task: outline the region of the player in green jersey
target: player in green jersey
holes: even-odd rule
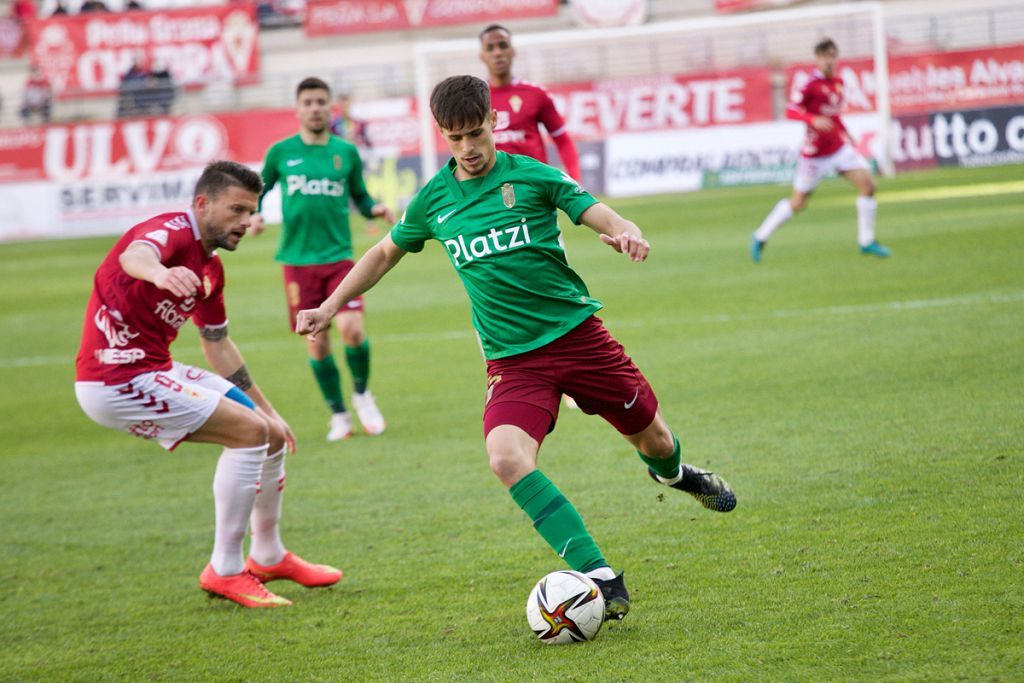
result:
[[[298,85],[296,96],[299,133],[276,143],[268,150],[263,168],[264,194],[280,181],[283,213],[283,229],[276,258],[283,266],[290,320],[293,330],[297,310],[318,305],[342,280],[354,264],[348,202],[353,201],[365,218],[382,217],[391,223],[394,219],[392,211],[369,196],[364,183],[360,156],[354,145],[331,134],[330,88],[319,78],[307,78]],[[364,431],[372,436],[385,430],[385,422],[372,394],[367,388],[370,371],[370,347],[365,330],[363,301],[358,296],[334,317],[345,348],[345,357],[353,378],[352,403]],[[352,422],[343,400],[340,375],[326,334],[308,340],[309,362],[320,390],[332,413],[327,439],[334,442],[352,435]],[[251,232],[258,235],[263,229],[262,216],[253,216]]]
[[[598,414],[615,427],[637,451],[654,481],[690,493],[707,509],[728,513],[736,504],[735,494],[720,476],[682,463],[680,444],[662,416],[649,382],[593,314],[602,307],[567,263],[560,242],[555,208],[597,232],[604,243],[636,262],[645,261],[650,247],[637,226],[594,198],[565,173],[530,158],[496,151],[492,133],[496,120],[486,82],[471,76],[454,76],[438,84],[431,96],[431,111],[454,158],[416,194],[399,223],[359,260],[351,272],[319,308],[298,313],[296,332],[314,337],[329,327],[331,318],[349,301],[371,288],[408,252],[419,252],[428,238],[442,243],[471,300],[473,321],[487,358],[488,388],[484,412],[485,442],[491,468],[546,542],[573,569],[587,574],[600,586],[606,600],[606,618],[621,619],[629,610],[629,596],[621,574],[615,575],[574,507],[536,466],[539,446],[555,424],[562,393],[574,397],[583,413]]]

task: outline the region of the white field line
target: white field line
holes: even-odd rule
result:
[[[823,316],[839,316],[898,311],[911,311],[927,309],[992,304],[1011,304],[1024,302],[1024,291],[1003,293],[973,294],[955,297],[819,307],[803,309],[779,309],[734,315],[728,314],[699,316],[690,318],[671,318],[671,325],[739,322],[766,319]],[[475,338],[474,330],[468,328],[463,330],[405,333],[382,333],[373,335],[374,343],[439,342]],[[0,369],[5,369],[55,365],[71,365],[74,359],[69,356],[42,355],[8,358],[0,358]],[[263,351],[290,348],[302,348],[297,339],[283,339],[273,341],[247,344],[243,341],[239,344],[243,350]],[[632,329],[659,325],[648,321],[618,321],[612,327]]]

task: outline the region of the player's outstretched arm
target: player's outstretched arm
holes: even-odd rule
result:
[[[627,255],[633,262],[641,262],[646,259],[650,250],[650,246],[644,238],[640,229],[636,224],[622,217],[604,203],[597,203],[585,210],[580,217],[580,222],[589,227],[599,234],[602,241],[618,252]]]
[[[200,340],[203,353],[211,368],[218,374],[225,378],[248,395],[266,419],[276,421],[281,427],[285,437],[285,443],[290,453],[294,453],[296,449],[295,437],[289,425],[277,412],[266,397],[252,379],[246,366],[241,352],[227,334],[227,325],[215,327],[200,327]]]
[[[168,268],[161,263],[158,255],[154,248],[144,243],[134,243],[129,245],[119,257],[119,262],[123,270],[131,277],[153,283],[157,287],[180,297],[190,297],[196,294],[201,283],[199,277],[191,270],[183,266]]]
[[[314,338],[320,332],[328,328],[336,313],[351,300],[371,289],[387,272],[391,270],[406,253],[393,242],[389,233],[363,255],[348,274],[329,297],[316,309],[306,309],[298,312],[296,322],[296,333]]]

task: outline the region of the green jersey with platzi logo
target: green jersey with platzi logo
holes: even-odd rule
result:
[[[368,194],[363,180],[361,159],[355,146],[334,136],[330,137],[325,145],[306,145],[299,134],[277,142],[268,150],[262,172],[265,195],[279,180],[281,184],[283,228],[279,246],[275,256],[277,261],[291,265],[309,265],[335,262],[352,258],[352,242],[349,221],[349,201],[354,201],[360,212],[369,219],[375,202]]]
[[[603,306],[591,297],[582,279],[567,265],[555,209],[562,209],[576,225],[582,213],[598,201],[563,172],[529,157],[498,152],[493,169],[484,177],[459,182],[454,176],[454,158],[415,195],[399,223],[391,230],[391,238],[403,251],[420,252],[428,238],[442,243],[471,300],[473,325],[479,333],[486,359],[496,359],[536,349],[566,334]]]

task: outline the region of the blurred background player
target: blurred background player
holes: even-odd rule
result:
[[[889,257],[890,251],[875,240],[875,220],[877,204],[874,198],[875,187],[868,163],[855,150],[850,140],[850,136],[840,118],[844,105],[843,80],[834,74],[839,49],[831,39],[824,39],[814,47],[818,69],[785,111],[787,118],[802,121],[808,126],[806,136],[797,165],[792,197],[780,200],[753,235],[751,242],[751,256],[755,263],[760,262],[765,243],[771,235],[797,212],[805,207],[811,194],[822,178],[835,171],[857,188],[858,194],[856,204],[860,253],[880,257]]]
[[[637,263],[645,260],[650,249],[639,228],[590,195],[562,172],[526,156],[497,152],[492,137],[498,114],[491,108],[487,83],[473,76],[452,76],[435,87],[430,99],[431,111],[453,157],[415,196],[398,224],[362,258],[320,308],[300,311],[296,331],[314,337],[327,328],[337,311],[377,283],[407,252],[420,252],[429,238],[443,243],[471,301],[474,324],[487,358],[487,394],[484,411],[484,435],[490,466],[545,541],[572,569],[587,574],[600,586],[606,601],[606,618],[622,619],[629,610],[629,596],[622,575],[615,575],[573,505],[537,467],[538,452],[544,437],[554,429],[562,393],[573,395],[585,413],[601,415],[634,446],[655,481],[691,494],[707,509],[728,513],[737,501],[727,483],[715,474],[681,463],[681,446],[662,416],[654,392],[645,377],[595,315],[602,306],[566,262],[557,223],[557,208],[598,233],[602,242]]]
[[[299,133],[273,144],[267,152],[262,173],[265,194],[280,180],[283,224],[276,260],[283,264],[287,303],[292,329],[298,309],[318,306],[353,267],[353,246],[348,216],[350,198],[365,218],[381,216],[390,223],[394,219],[391,210],[370,197],[364,184],[360,155],[354,145],[330,134],[331,98],[329,86],[322,79],[310,77],[300,82],[296,92]],[[372,436],[382,433],[387,425],[368,387],[370,372],[370,346],[365,330],[363,300],[359,298],[350,302],[335,318],[345,350],[345,358],[353,379],[352,404],[364,431]],[[343,400],[340,374],[331,351],[329,337],[325,334],[308,340],[309,362],[320,390],[332,413],[327,440],[334,441],[352,436],[352,422]],[[262,217],[257,214],[252,221],[251,231],[257,235],[264,229]]]
[[[539,123],[543,125],[557,148],[565,170],[576,182],[581,179],[578,152],[567,131],[565,121],[558,112],[549,94],[541,87],[513,77],[512,64],[516,53],[511,43],[511,32],[503,26],[494,24],[485,28],[479,35],[481,51],[480,56],[487,69],[493,108],[497,111],[497,123],[494,134],[496,149],[510,153],[525,155],[546,163],[547,157],[544,142],[539,130]]]
[[[329,586],[341,579],[341,572],[331,567],[310,564],[284,549],[278,532],[285,476],[285,451],[295,452],[295,442],[290,428],[251,379],[240,351],[229,337],[224,300],[224,270],[215,249],[234,251],[244,236],[262,188],[260,176],[240,163],[221,161],[208,164],[196,185],[192,207],[188,212],[161,214],[131,228],[113,247],[97,271],[86,314],[76,368],[75,394],[84,412],[98,424],[158,442],[170,451],[184,440],[224,445],[213,482],[216,518],[213,554],[200,577],[200,588],[248,607],[280,607],[292,603],[266,590],[261,582],[284,578],[308,586]],[[189,317],[198,325],[204,356],[217,375],[172,360],[169,347]],[[252,536],[249,559],[244,559],[242,547],[246,529],[251,523]]]
[[[565,122],[546,90],[541,87],[513,77],[511,70],[516,51],[511,44],[511,32],[502,25],[491,24],[479,34],[481,50],[480,57],[487,67],[492,106],[497,112],[498,121],[494,134],[496,150],[525,155],[546,163],[547,157],[545,145],[539,129],[542,123],[555,144],[567,173],[578,183],[581,179],[578,152],[567,130]],[[573,409],[579,407],[567,394],[563,399],[566,407]]]
[[[373,165],[376,160],[371,142],[367,134],[366,123],[351,116],[351,96],[346,92],[341,92],[336,95],[335,106],[335,113],[331,123],[331,133],[355,145],[360,154],[365,166],[369,166],[371,171],[374,170]],[[365,227],[367,234],[374,235],[379,232],[376,221],[366,218]]]

